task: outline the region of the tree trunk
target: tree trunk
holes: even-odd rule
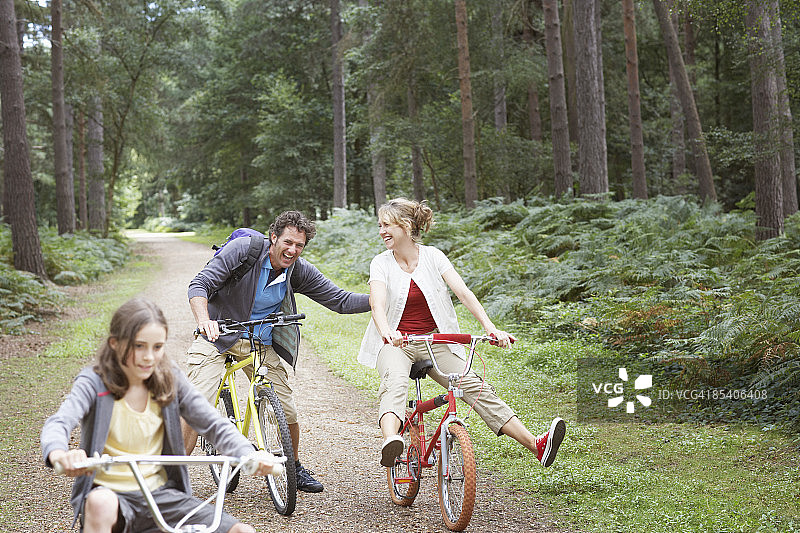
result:
[[[78,116],[78,148],[77,152],[78,164],[79,188],[78,193],[78,208],[80,228],[84,230],[88,230],[87,192],[86,167],[86,129],[85,125],[86,121],[86,114],[82,109]]]
[[[455,15],[457,31],[458,57],[462,119],[462,141],[464,169],[465,204],[468,209],[473,208],[478,198],[477,191],[477,180],[475,138],[470,73],[470,64],[466,4],[465,0],[455,0]]]
[[[421,149],[415,138],[411,142],[412,184],[414,199],[420,203],[425,197],[425,190],[423,176],[423,166]],[[418,128],[418,110],[415,87],[414,73],[410,71],[407,92],[407,103],[409,118],[415,130]]]
[[[779,2],[775,0],[770,1],[770,13],[772,20],[772,45],[774,49],[778,98],[780,133],[780,151],[781,179],[783,187],[783,215],[785,219],[798,211],[797,181],[793,138],[792,117],[787,86],[785,63]]]
[[[601,37],[599,23],[599,0],[586,0],[575,3],[575,40],[578,53],[576,59],[576,68],[577,110],[579,125],[579,179],[581,195],[607,193],[609,189],[608,182],[604,87],[602,70]]]
[[[673,150],[672,157],[672,167],[673,187],[670,188],[670,192],[680,194],[686,194],[682,176],[687,172],[687,160],[685,140],[685,123],[679,96],[675,74],[673,70],[672,64],[668,62],[669,68],[670,90],[670,110],[672,129],[671,137]],[[673,10],[674,0],[669,0],[669,8],[672,13],[671,17],[673,28],[677,28],[679,23],[679,17],[677,10]]]
[[[569,137],[570,141],[577,144],[579,140],[577,106],[576,53],[574,22],[574,5],[573,0],[563,0],[563,22],[560,36],[563,43],[563,60],[562,69],[566,78],[566,95],[568,119]],[[556,1],[553,8],[558,12],[558,5]]]
[[[528,121],[529,124],[530,138],[535,141],[542,141],[543,137],[542,129],[541,114],[539,108],[539,96],[536,81],[532,79],[528,82],[527,95]],[[534,37],[533,33],[531,15],[528,9],[530,3],[526,0],[522,4],[523,31],[522,36],[524,41],[528,46],[532,55],[534,52]]]
[[[88,185],[87,196],[88,228],[91,232],[103,234],[105,230],[106,211],[105,206],[104,160],[103,141],[104,134],[102,105],[99,95],[91,96],[90,109],[87,121],[87,179]]]
[[[381,123],[383,111],[383,97],[378,92],[375,84],[371,83],[367,89],[367,99],[369,126],[372,182],[376,214],[379,207],[386,203],[386,158],[382,146],[382,140],[384,129]],[[364,42],[370,41],[372,36],[371,28],[366,27],[364,34]],[[359,4],[362,8],[368,6],[367,0],[359,0]]]
[[[73,184],[69,172],[66,131],[62,34],[62,5],[61,0],[51,0],[51,21],[52,25],[51,46],[51,74],[54,154],[54,168],[56,189],[57,211],[57,225],[59,235],[75,232],[75,209]]]
[[[67,170],[68,178],[71,183],[73,210],[73,224],[77,230],[76,196],[75,191],[74,166],[74,144],[73,140],[74,132],[74,107],[70,104],[65,104],[65,112],[66,150]]]
[[[664,40],[668,59],[675,75],[676,84],[684,114],[689,138],[690,150],[696,166],[696,171],[699,184],[699,196],[704,203],[716,201],[716,193],[710,164],[700,121],[691,87],[678,42],[677,35],[670,19],[667,7],[663,0],[652,0]]]
[[[344,91],[343,65],[340,44],[342,36],[342,24],[339,9],[339,0],[330,0],[330,18],[332,38],[332,88],[333,94],[332,98],[333,104],[333,164],[334,182],[333,207],[347,208],[346,152],[345,96]]]
[[[0,108],[2,113],[3,145],[4,205],[7,210],[6,217],[11,229],[14,268],[35,274],[44,280],[46,276],[36,219],[34,187],[30,163],[29,146],[27,137],[22,68],[17,33],[17,23],[13,0],[0,0],[0,93]]]
[[[640,199],[647,199],[648,195],[645,171],[643,138],[638,73],[638,56],[636,36],[635,15],[633,0],[622,0],[624,23],[625,46],[626,52],[626,68],[628,80],[628,100],[631,146],[632,183],[633,197]]]
[[[551,125],[555,181],[554,186],[554,191],[556,198],[572,192],[572,178],[569,129],[567,115],[567,107],[562,59],[562,51],[560,39],[560,27],[557,0],[543,0],[542,4],[545,24],[546,50],[548,70]]]
[[[783,231],[783,201],[779,151],[776,147],[779,139],[779,117],[777,84],[775,74],[775,64],[773,55],[771,21],[768,9],[762,0],[749,0],[747,13],[745,18],[749,44],[749,57],[751,76],[751,97],[753,113],[756,212],[757,222],[756,239],[763,240],[777,236]]]
[[[493,51],[494,61],[497,62],[493,70],[494,116],[494,120],[495,128],[499,131],[505,130],[507,122],[506,88],[505,77],[503,73],[504,64],[503,21],[503,4],[502,0],[495,0],[492,10],[491,31],[492,31]]]

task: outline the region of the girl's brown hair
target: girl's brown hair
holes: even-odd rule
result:
[[[414,242],[420,242],[422,233],[428,231],[433,224],[433,211],[424,201],[420,202],[413,201],[400,197],[389,201],[378,209],[378,219],[386,223],[395,224],[405,229]]]
[[[121,305],[113,315],[109,328],[109,334],[97,353],[94,369],[100,376],[106,386],[116,399],[122,398],[129,388],[128,380],[122,368],[133,352],[136,336],[143,327],[153,324],[163,327],[166,333],[168,329],[167,322],[160,308],[149,300],[134,298]],[[156,365],[152,374],[145,382],[155,401],[163,407],[174,399],[175,392],[174,388],[173,365],[165,355]],[[116,341],[117,350],[112,349],[110,341],[113,337]]]

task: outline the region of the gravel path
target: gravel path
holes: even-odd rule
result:
[[[379,531],[384,532],[406,531],[435,532],[445,531],[439,512],[435,473],[432,469],[423,480],[421,490],[411,508],[396,507],[388,498],[385,471],[377,462],[381,436],[374,422],[375,408],[358,390],[333,374],[308,348],[303,346],[294,382],[301,427],[301,460],[326,487],[321,494],[298,493],[297,509],[290,518],[276,514],[261,480],[244,476],[236,492],[226,498],[226,507],[232,514],[255,526],[258,531],[321,532]],[[187,284],[210,257],[210,250],[205,246],[186,242],[169,235],[153,234],[134,234],[137,253],[161,267],[160,272],[143,294],[162,306],[170,325],[167,353],[181,364],[191,340],[191,332],[195,324],[186,299]],[[515,493],[493,484],[490,473],[480,470],[475,512],[467,531],[480,532],[550,532],[563,531],[553,525],[544,506],[525,493]],[[46,484],[52,499],[35,522],[48,525],[39,527],[33,526],[25,531],[66,531],[71,510],[68,503],[67,481],[39,468],[26,473],[30,482]],[[207,469],[197,469],[192,475],[195,492],[200,496],[210,495],[214,487]]]

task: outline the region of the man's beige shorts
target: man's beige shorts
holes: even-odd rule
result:
[[[213,344],[201,337],[197,337],[190,347],[187,354],[188,378],[195,388],[211,402],[213,402],[222,377],[225,371],[225,355],[220,353]],[[263,361],[268,370],[267,379],[272,382],[275,391],[282,404],[288,425],[297,423],[297,412],[292,397],[292,389],[289,383],[287,364],[282,360],[271,346],[267,346],[264,354]],[[228,350],[238,362],[250,355],[250,342],[246,339],[241,339]],[[253,367],[249,365],[243,369],[249,380],[252,376]]]

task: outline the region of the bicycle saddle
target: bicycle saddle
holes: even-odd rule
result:
[[[433,367],[433,362],[428,359],[424,360],[413,363],[409,375],[410,379],[424,379],[426,376],[429,369]]]

